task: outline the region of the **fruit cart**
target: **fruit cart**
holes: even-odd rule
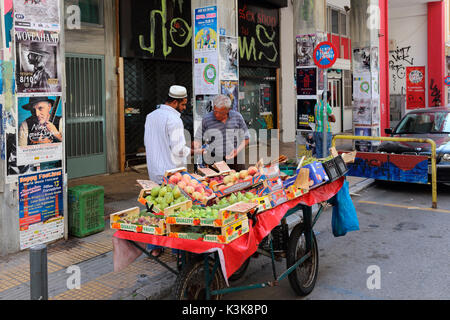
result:
[[[317,241],[313,231],[314,226],[329,201],[342,189],[345,182],[345,175],[319,186],[300,196],[295,197],[268,210],[263,211],[255,210],[248,213],[248,226],[241,225],[236,228],[247,228],[244,234],[230,242],[222,243],[203,241],[120,230],[113,235],[119,241],[124,241],[136,248],[161,264],[177,276],[174,288],[174,299],[199,300],[219,300],[224,294],[239,291],[276,286],[279,282],[287,277],[293,290],[300,296],[308,295],[314,288],[317,279],[319,258]],[[272,262],[273,279],[262,283],[236,287],[230,286],[229,281],[236,280],[242,276],[248,266],[250,258],[256,253],[265,255],[271,258]],[[179,250],[177,257],[177,269],[172,268],[157,258],[153,257],[146,249],[145,243]],[[290,234],[287,225],[287,217],[302,211],[302,219],[293,229]],[[286,270],[278,274],[275,265],[275,259],[286,258]],[[317,213],[313,214],[312,209],[314,205],[318,205]]]

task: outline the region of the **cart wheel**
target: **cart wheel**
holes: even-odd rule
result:
[[[230,281],[236,281],[242,278],[244,275],[249,265],[251,257],[249,257],[241,266],[236,272],[232,274],[229,278]]]
[[[185,266],[177,277],[174,288],[174,300],[206,300],[206,288],[204,268],[204,259],[200,261],[195,261],[191,262]],[[217,290],[225,288],[226,284],[220,266],[215,273],[210,284],[210,290]],[[220,300],[223,295],[211,295],[210,300]],[[214,266],[214,260],[209,260],[209,271],[211,272]]]
[[[317,241],[313,232],[311,256],[289,274],[289,281],[292,288],[298,295],[305,296],[311,293],[314,288],[317,277],[319,260]],[[304,224],[297,224],[294,228],[289,239],[287,258],[287,266],[288,268],[295,264],[298,260],[306,254],[306,240],[304,232]]]

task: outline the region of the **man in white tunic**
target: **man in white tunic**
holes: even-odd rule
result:
[[[181,117],[181,113],[186,109],[187,101],[187,91],[185,87],[177,86],[171,86],[166,103],[161,105],[154,111],[147,116],[145,126],[145,134],[144,138],[146,153],[148,171],[150,180],[162,185],[163,177],[166,171],[186,165],[186,159],[191,153],[191,149],[187,147],[184,132],[184,126]]]
[[[181,113],[186,109],[187,103],[187,91],[185,87],[179,86],[172,86],[165,104],[158,106],[156,110],[149,114],[146,119],[144,140],[146,151],[147,164],[149,179],[159,184],[162,184],[164,175],[166,171],[186,165],[186,159],[191,153],[191,149],[187,147],[184,132],[184,126],[181,117]],[[148,245],[148,249],[152,251],[152,255],[156,257],[162,253],[162,248],[157,246]]]

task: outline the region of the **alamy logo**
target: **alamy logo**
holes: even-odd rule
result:
[[[72,30],[77,29],[77,30],[81,29],[81,11],[79,6],[75,5],[71,5],[67,7],[66,12],[67,17],[66,20],[67,29]]]
[[[66,271],[66,273],[70,275],[66,282],[66,285],[69,290],[78,289],[82,288],[81,287],[81,271],[80,267],[76,266],[70,266]]]
[[[374,265],[367,267],[367,274],[371,274],[367,280],[366,284],[368,289],[371,290],[380,290],[381,288],[381,270],[379,266]]]

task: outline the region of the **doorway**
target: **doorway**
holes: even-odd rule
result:
[[[344,132],[344,121],[343,108],[342,85],[342,79],[328,78],[328,93],[331,94],[331,99],[330,104],[332,108],[334,114],[336,118],[336,122],[332,124],[332,130],[333,134]]]
[[[82,55],[66,54],[66,73],[67,77],[66,112],[66,151],[68,178],[70,179],[103,174],[107,172],[106,140],[105,131],[105,103],[104,56],[92,55]]]

